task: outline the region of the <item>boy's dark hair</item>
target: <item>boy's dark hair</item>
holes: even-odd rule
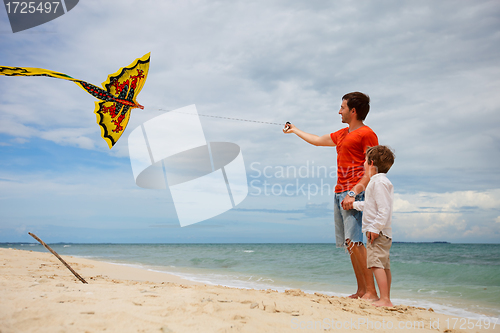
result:
[[[395,157],[394,152],[390,148],[386,146],[379,145],[377,146],[367,148],[366,157],[369,165],[373,162],[373,165],[377,167],[377,173],[387,173],[393,164]]]
[[[370,108],[370,100],[369,96],[360,92],[353,92],[343,95],[342,100],[347,100],[347,105],[350,111],[353,107],[356,109],[357,119],[362,121],[365,120]]]

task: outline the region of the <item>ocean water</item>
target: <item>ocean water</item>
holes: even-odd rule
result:
[[[345,296],[355,292],[356,287],[354,275],[348,255],[333,244],[49,244],[57,253],[141,268],[173,274],[193,281],[241,288],[272,289],[280,291],[298,288],[310,293],[318,292],[330,295]],[[432,308],[437,312],[468,318],[500,318],[500,244],[396,243],[391,248],[391,270],[393,278],[391,296],[393,303]],[[47,252],[40,244],[5,244],[1,247]]]

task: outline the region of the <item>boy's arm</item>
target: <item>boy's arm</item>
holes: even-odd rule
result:
[[[330,134],[326,134],[322,136],[315,135],[313,134],[307,133],[299,129],[292,124],[288,124],[288,129],[282,129],[285,134],[293,133],[295,134],[305,141],[313,145],[318,146],[336,146],[331,137]]]
[[[365,202],[366,201],[356,201],[354,202],[353,203],[353,209],[355,209],[359,211],[363,211],[364,210]]]
[[[373,189],[374,197],[376,204],[377,209],[377,213],[375,218],[373,222],[368,226],[366,230],[377,234],[384,229],[386,224],[389,220],[391,216],[392,196],[391,194],[392,190],[392,184],[380,183],[375,183]]]
[[[379,233],[376,233],[368,231],[366,232],[367,242],[373,243],[374,240],[379,237]]]

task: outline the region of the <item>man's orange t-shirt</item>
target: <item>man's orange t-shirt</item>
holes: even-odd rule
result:
[[[337,148],[337,184],[335,188],[335,192],[338,193],[351,190],[361,179],[364,174],[364,170],[363,166],[365,159],[366,148],[378,145],[378,138],[371,128],[367,126],[363,126],[349,133],[349,127],[345,128],[330,134],[331,137]]]

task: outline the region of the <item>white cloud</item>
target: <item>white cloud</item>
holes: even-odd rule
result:
[[[409,212],[414,211],[418,208],[417,207],[409,201],[402,198],[402,195],[395,193],[394,196],[393,208],[394,212]]]
[[[408,240],[422,240],[477,241],[486,240],[493,241],[500,236],[500,226],[491,223],[500,204],[500,189],[482,192],[472,191],[460,191],[448,193],[436,193],[422,192],[414,194],[396,194],[394,204],[394,229],[397,230],[396,236]],[[500,217],[496,217],[497,222],[500,221]]]
[[[400,212],[420,211],[425,212],[460,212],[467,208],[490,209],[500,207],[500,189],[495,189],[482,192],[476,191],[460,191],[444,193],[420,192],[413,194],[395,194],[394,212]]]

